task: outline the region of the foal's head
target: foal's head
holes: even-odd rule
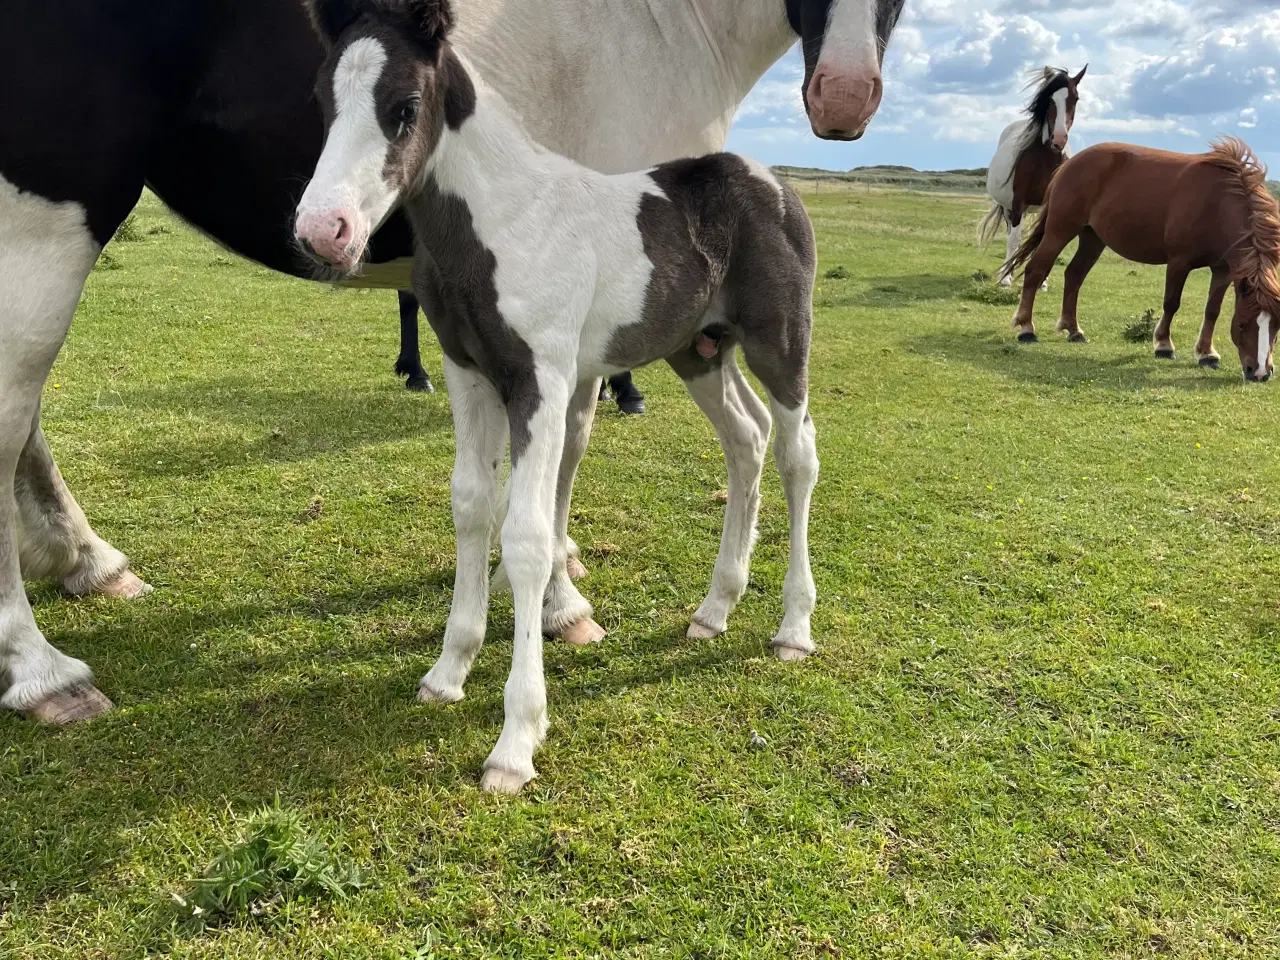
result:
[[[1030,84],[1036,86],[1036,90],[1027,107],[1029,118],[1028,129],[1036,134],[1040,142],[1048,144],[1058,153],[1064,153],[1068,140],[1068,133],[1074,121],[1078,97],[1078,87],[1088,68],[1088,64],[1074,77],[1061,69],[1045,66],[1042,73],[1035,74]]]
[[[449,0],[308,0],[312,18],[329,51],[315,86],[326,126],[326,141],[314,174],[298,206],[294,232],[300,248],[322,265],[348,275],[358,267],[370,237],[406,194],[414,192],[422,183],[446,125],[455,129],[474,110],[474,89],[460,63],[452,55],[446,40],[453,24]]]

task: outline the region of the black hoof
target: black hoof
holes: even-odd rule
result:
[[[428,376],[424,375],[420,377],[416,376],[410,376],[406,382],[406,388],[412,392],[434,393],[434,386]]]
[[[1075,343],[1089,343],[1088,338],[1081,332],[1077,331],[1069,335],[1068,342]]]
[[[1175,360],[1175,351],[1171,349],[1157,348],[1154,353],[1155,357],[1158,359]]]
[[[1203,357],[1199,359],[1198,364],[1201,367],[1214,370],[1220,370],[1220,359],[1216,357]]]
[[[1017,341],[1021,343],[1038,343],[1038,336],[1033,332],[1023,332],[1018,334]]]
[[[622,399],[618,401],[618,407],[620,412],[625,415],[640,415],[646,412],[644,400],[641,396],[641,398],[632,398]]]

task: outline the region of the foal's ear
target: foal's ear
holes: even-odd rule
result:
[[[1088,64],[1086,64],[1076,76],[1072,80],[1072,86],[1078,85],[1080,81],[1084,78],[1088,68]]]
[[[419,40],[429,43],[446,39],[454,26],[453,12],[449,0],[405,0],[405,9],[414,24]]]
[[[308,0],[307,6],[313,25],[327,46],[336,41],[346,27],[350,25],[356,18],[361,5],[360,0]]]

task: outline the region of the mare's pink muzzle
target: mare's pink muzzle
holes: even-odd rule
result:
[[[814,134],[820,138],[854,140],[862,136],[881,103],[884,88],[880,72],[877,68],[861,71],[841,71],[819,63],[814,72],[806,91],[808,114]]]
[[[323,213],[300,215],[295,224],[295,235],[300,245],[314,258],[338,269],[349,270],[355,266],[363,247],[353,228],[354,216],[345,211],[337,210]]]

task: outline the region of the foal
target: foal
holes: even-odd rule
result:
[[[1062,309],[1057,329],[1083,340],[1077,317],[1078,293],[1084,280],[1107,246],[1130,261],[1167,265],[1163,315],[1154,335],[1156,357],[1174,358],[1170,329],[1189,272],[1206,266],[1212,270],[1211,290],[1195,354],[1201,366],[1218,367],[1220,359],[1213,347],[1213,332],[1227,286],[1235,283],[1236,299],[1231,331],[1246,381],[1267,381],[1273,370],[1272,356],[1280,309],[1280,285],[1276,273],[1280,258],[1280,210],[1266,187],[1266,172],[1245,142],[1229,137],[1216,141],[1208,154],[1189,155],[1112,142],[1089,147],[1063,165],[1052,181],[1043,211],[1034,231],[1002,269],[1006,276],[1026,263],[1021,300],[1013,321],[1021,339],[1033,334],[1035,291],[1071,238],[1079,237],[1078,250],[1066,269]]]
[[[500,494],[498,469],[509,433],[512,465],[511,503],[501,530],[502,553],[514,600],[515,638],[503,731],[484,768],[483,789],[515,793],[534,776],[533,754],[548,728],[541,650],[543,632],[594,640],[602,634],[566,572],[567,496],[557,509],[556,483],[571,483],[587,441],[599,378],[665,357],[718,431],[729,470],[729,503],[710,593],[692,619],[690,637],[715,636],[746,588],[770,414],[747,384],[734,359],[738,345],[768,391],[778,431],[774,450],[789,508],[792,554],[783,592],[784,618],[772,645],[781,660],[800,660],[814,650],[809,624],[816,597],[806,547],[809,503],[818,472],[814,428],[807,411],[807,371],[815,258],[812,229],[797,196],[760,165],[726,153],[666,163],[645,172],[606,177],[531,142],[508,107],[446,42],[452,19],[448,0],[311,0],[313,16],[331,47],[316,88],[328,129],[326,146],[298,209],[296,235],[302,247],[339,270],[355,270],[366,239],[387,212],[400,203],[412,219],[418,243],[414,284],[441,343],[457,438],[452,497],[458,549],[455,591],[440,658],[419,685],[423,701],[457,701],[486,629],[489,545]]]

